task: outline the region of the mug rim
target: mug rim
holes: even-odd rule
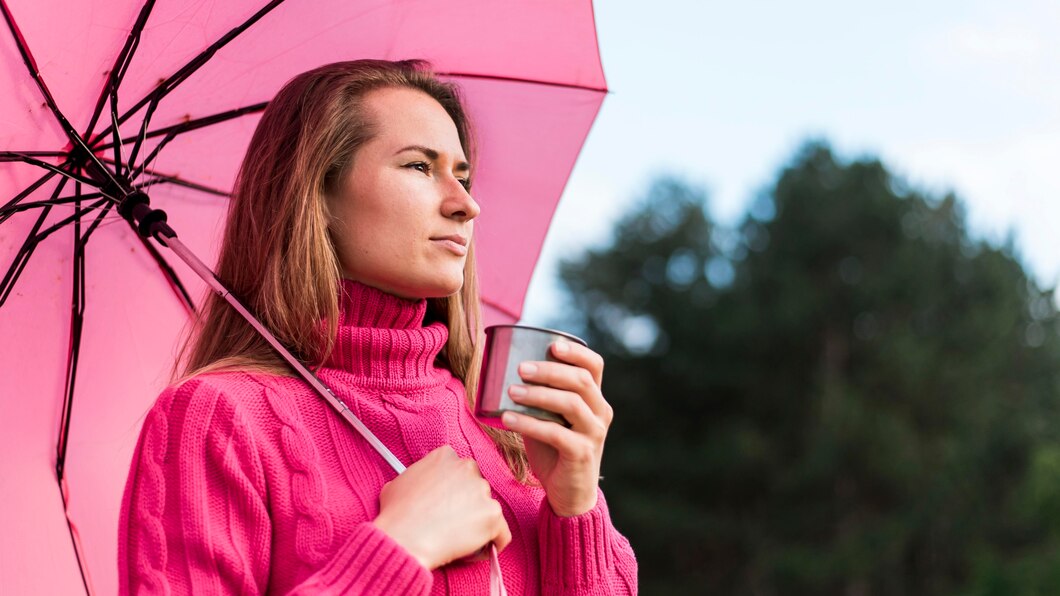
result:
[[[536,326],[517,324],[498,324],[488,326],[484,328],[484,332],[488,337],[493,330],[499,328],[515,328],[546,332],[566,338],[576,342],[588,348],[587,342],[581,338],[570,333],[549,328]]]

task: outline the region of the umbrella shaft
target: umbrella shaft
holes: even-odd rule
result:
[[[397,458],[330,389],[296,358],[286,348],[216,277],[212,271],[207,267],[184,245],[174,236],[166,238],[164,244],[174,251],[193,271],[209,285],[211,289],[232,306],[264,338],[273,346],[289,365],[346,419],[390,465],[400,475],[406,468]]]

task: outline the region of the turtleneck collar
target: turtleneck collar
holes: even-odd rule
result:
[[[424,326],[427,304],[426,299],[414,300],[404,299],[352,280],[342,279],[339,302],[340,313],[335,347],[323,367],[340,369],[359,377],[368,378],[374,384],[387,385],[391,382],[398,384],[428,380],[438,374],[434,361],[448,340],[448,330],[441,321]]]

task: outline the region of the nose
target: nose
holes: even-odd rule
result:
[[[479,215],[481,210],[478,204],[464,187],[462,183],[454,177],[446,181],[446,195],[442,205],[443,215],[448,218],[466,222],[472,220]]]

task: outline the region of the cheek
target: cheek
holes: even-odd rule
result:
[[[431,227],[432,216],[438,217],[424,199],[429,196],[429,190],[418,186],[415,177],[399,171],[367,180],[361,179],[356,191],[348,194],[334,212],[337,222],[331,227],[340,258],[346,267],[377,270],[390,268],[398,264],[406,265],[432,257],[427,239],[438,230]]]
[[[387,265],[391,262],[402,262],[408,259],[417,257],[422,246],[417,240],[426,233],[423,229],[423,220],[409,207],[397,201],[389,205],[365,205],[363,209],[351,210],[340,229],[335,230],[343,236],[336,238],[336,243],[344,253],[343,257],[347,259],[357,259],[359,266],[376,268]]]

